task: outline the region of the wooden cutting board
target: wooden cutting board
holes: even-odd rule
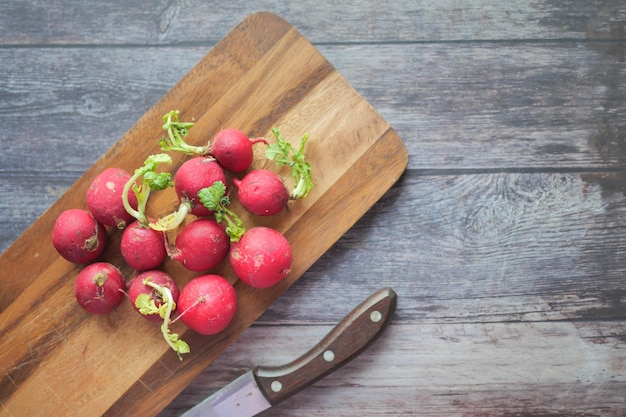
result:
[[[272,14],[260,13],[248,17],[221,41],[3,254],[0,259],[0,373],[0,416],[97,416],[153,416],[161,410],[256,319],[332,245],[394,184],[406,167],[408,157],[402,142],[384,119],[345,80],[327,60],[289,24]],[[275,287],[261,290],[250,288],[236,279],[227,262],[216,271],[233,282],[238,296],[238,311],[231,325],[222,333],[209,337],[197,335],[176,322],[173,329],[192,346],[182,363],[162,340],[158,326],[141,318],[127,301],[115,312],[106,316],[92,316],[80,309],[73,296],[73,281],[80,267],[60,258],[50,243],[51,232],[55,219],[65,208],[86,208],[84,194],[92,179],[105,168],[116,166],[132,172],[151,154],[160,152],[157,142],[162,135],[162,115],[173,109],[181,110],[181,120],[195,120],[187,141],[202,146],[222,127],[237,127],[251,136],[271,137],[270,128],[277,127],[285,138],[296,144],[304,133],[311,134],[306,151],[312,165],[315,188],[306,199],[293,203],[286,211],[271,219],[246,215],[235,199],[231,208],[240,214],[248,228],[264,224],[282,230],[292,244],[294,260],[290,276]],[[129,280],[135,272],[125,265],[118,252],[121,231],[110,230],[108,247],[102,259],[118,266]],[[178,205],[173,190],[153,194],[149,203],[156,216],[168,213]],[[181,287],[195,275],[171,260],[162,267],[177,278]],[[278,168],[261,160],[264,147],[257,145],[257,167]],[[173,154],[172,173],[185,160],[185,156]],[[288,172],[278,171],[287,179]]]

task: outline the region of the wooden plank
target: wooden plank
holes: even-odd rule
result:
[[[171,44],[190,42],[215,43],[233,26],[249,14],[259,10],[274,12],[284,17],[314,42],[333,43],[355,42],[440,41],[476,39],[490,39],[601,38],[624,39],[625,9],[621,0],[605,0],[592,3],[580,0],[557,4],[542,2],[528,2],[512,5],[495,0],[474,1],[470,4],[461,4],[453,0],[396,1],[385,3],[382,11],[380,2],[336,2],[327,0],[294,6],[287,0],[264,1],[253,4],[239,0],[215,7],[213,3],[197,0],[181,2],[143,1],[108,1],[106,7],[97,2],[82,2],[78,4],[52,3],[39,0],[26,2],[9,1],[0,17],[0,43],[5,44]]]
[[[407,143],[411,169],[499,169],[503,167],[585,169],[592,167],[621,168],[626,159],[621,141],[625,109],[624,72],[618,47],[613,43],[578,44],[568,43],[524,44],[323,46],[322,51],[365,97],[391,122],[402,137],[416,138]],[[11,132],[11,140],[6,140],[0,156],[0,191],[16,200],[0,200],[0,215],[14,219],[9,228],[2,231],[0,247],[3,251],[75,180],[130,127],[178,79],[202,57],[205,47],[156,49],[125,48],[97,49],[0,49],[0,56],[6,67],[0,89],[9,91],[1,104],[7,132]],[[386,56],[405,63],[389,71]],[[151,70],[147,72],[134,63],[139,58]],[[552,91],[548,98],[542,93],[547,90]]]
[[[624,178],[618,174],[502,174],[422,176],[411,170],[289,290],[232,346],[190,385],[160,417],[174,416],[255,364],[287,362],[329,330],[319,324],[337,321],[340,311],[383,284],[394,287],[400,295],[397,316],[385,337],[341,374],[333,375],[271,413],[279,416],[316,415],[355,415],[354,408],[372,415],[411,415],[418,408],[424,415],[482,416],[511,415],[623,415],[626,356],[623,346],[626,339],[623,242]],[[277,339],[282,349],[276,353]]]
[[[377,108],[403,137],[416,138],[407,143],[411,169],[443,169],[556,168],[623,167],[626,156],[622,142],[626,109],[626,74],[619,48],[611,48],[612,43],[581,44],[569,43],[515,44],[484,43],[472,45],[443,44],[423,45],[324,46],[320,50],[371,104]],[[7,128],[15,134],[0,157],[0,166],[13,175],[29,170],[71,172],[76,176],[85,170],[129,128],[138,117],[200,58],[204,47],[159,52],[149,49],[68,49],[48,49],[43,55],[40,50],[0,51],[0,59],[9,62],[7,92],[15,98],[6,112]],[[58,151],[43,160],[36,146],[44,138]],[[67,62],[64,68],[71,81],[58,77],[59,65]],[[143,71],[135,65],[135,59],[145,61],[152,71]],[[90,146],[76,149],[75,141],[89,140]],[[129,100],[119,98],[121,85],[128,91]],[[30,87],[37,78],[51,81]],[[401,63],[389,69],[388,60]]]
[[[626,112],[625,90],[626,69],[623,64],[624,43],[611,49],[610,44],[580,44],[572,43],[514,44],[486,43],[467,45],[440,45],[386,46],[384,54],[364,47],[342,47],[325,53],[341,72],[347,69],[354,86],[385,115],[404,137],[417,138],[407,144],[410,155],[410,168],[427,169],[465,168],[469,169],[534,168],[579,168],[624,166],[625,154],[619,144],[624,132],[623,116]],[[389,71],[387,61],[403,63]],[[369,68],[361,72],[355,68]]]
[[[354,416],[354,409],[367,410],[367,416],[410,415],[442,416],[563,415],[573,416],[584,415],[623,416],[626,404],[623,389],[626,384],[626,352],[623,348],[624,324],[613,321],[588,323],[568,322],[514,323],[409,323],[398,316],[383,337],[357,359],[271,411],[272,416],[330,415]],[[252,327],[183,392],[175,404],[158,417],[174,417],[255,364],[278,364],[288,362],[299,352],[304,352],[328,331],[330,327],[319,325],[307,326]],[[277,339],[285,349],[275,349]]]
[[[8,1],[0,17],[0,59],[4,72],[0,79],[0,107],[5,125],[0,156],[0,194],[13,197],[0,199],[0,229],[0,244],[6,247],[214,45],[228,30],[255,7],[279,12],[313,41],[335,67],[374,105],[406,141],[412,166],[400,183],[301,277],[161,415],[172,416],[257,363],[280,364],[310,347],[352,304],[382,284],[394,286],[400,297],[398,315],[388,334],[355,363],[268,413],[281,416],[326,415],[352,416],[387,415],[479,416],[625,416],[624,324],[623,193],[624,4],[621,0],[604,1],[532,2],[522,5],[497,1],[343,2],[299,3],[268,0],[252,5],[237,0],[216,8],[204,2],[107,2],[107,7],[83,1],[66,14],[63,3]],[[169,369],[166,365],[141,379],[151,384]],[[69,138],[92,146],[92,153],[66,145]],[[6,144],[15,137],[25,150]],[[566,183],[555,186],[563,173]]]
[[[424,281],[420,286],[420,301],[431,300],[431,309],[421,310],[409,300],[405,307],[422,320],[486,320],[490,308],[499,314],[491,320],[591,318],[608,313],[621,317],[623,310],[612,308],[622,290],[624,267],[621,254],[624,233],[608,234],[613,230],[619,230],[626,208],[623,201],[623,176],[619,174],[492,174],[456,176],[422,176],[409,170],[398,185],[339,241],[323,259],[308,272],[309,277],[293,297],[297,299],[317,299],[316,304],[324,305],[324,295],[315,290],[320,283],[339,294],[349,284],[350,291],[364,296],[371,287],[362,287],[359,282],[347,283],[335,277],[355,275],[368,276],[374,274],[392,280],[394,287],[410,292],[413,282],[402,277],[411,276]],[[296,317],[305,321],[307,312],[277,310],[276,317]],[[397,263],[387,259],[387,252],[379,249],[387,246],[405,262]],[[339,261],[343,253],[350,253],[360,262],[345,264]],[[473,304],[475,313],[468,317],[466,299],[479,298]],[[386,213],[394,213],[399,222],[389,222]],[[404,236],[388,243],[390,236]],[[361,237],[364,233],[369,237],[365,242]],[[509,296],[504,300],[493,297]]]
[[[285,295],[289,300],[268,310],[265,316],[269,323],[290,319],[296,324],[319,320],[328,321],[337,304],[348,303],[352,296],[364,297],[379,285],[389,285],[405,296],[399,303],[402,320],[414,323],[473,323],[511,321],[544,321],[614,319],[621,320],[626,316],[624,284],[625,268],[622,249],[626,246],[626,226],[622,220],[626,214],[626,203],[623,196],[624,176],[617,174],[579,174],[543,173],[525,174],[443,175],[423,176],[410,169],[389,192],[307,272],[306,278]],[[313,306],[301,311],[296,300],[312,300]],[[344,277],[361,277],[345,282]],[[327,300],[326,293],[336,294]],[[344,259],[350,253],[350,263]]]
[[[402,294],[415,294],[402,302],[409,320],[431,322],[451,321],[550,320],[609,318],[619,319],[625,315],[623,303],[625,266],[623,260],[623,249],[626,245],[624,187],[626,180],[620,173],[501,173],[454,175],[421,175],[417,170],[408,170],[394,187],[307,272],[306,279],[287,295],[290,300],[270,309],[272,320],[278,321],[290,318],[307,323],[311,310],[294,308],[300,300],[309,300],[323,312],[333,313],[332,304],[354,293],[364,297],[381,282],[389,284]],[[345,254],[350,254],[351,262],[345,261]],[[327,300],[327,291],[336,295]],[[358,275],[362,280],[347,279]]]
[[[364,297],[382,280],[403,293],[412,293],[419,282],[419,293],[402,304],[411,320],[430,322],[452,321],[549,320],[619,318],[626,314],[620,299],[624,296],[624,274],[623,251],[626,241],[622,219],[626,214],[623,196],[625,180],[622,174],[598,173],[505,173],[460,175],[421,175],[417,170],[406,171],[399,183],[337,242],[324,257],[307,272],[307,278],[288,297],[293,300],[270,309],[272,319],[278,321],[287,317],[307,322],[311,310],[288,309],[302,299],[312,300],[313,305],[325,306],[330,314],[334,310],[329,303],[356,293]],[[319,289],[320,285],[336,295],[331,302]],[[368,283],[345,278],[361,275]],[[346,252],[355,262],[343,262]],[[468,300],[472,300],[472,310],[468,312]]]
[[[87,409],[91,415],[154,415],[264,311],[286,289],[389,189],[406,167],[407,155],[402,142],[380,115],[356,93],[312,45],[282,19],[265,13],[251,16],[239,25],[133,126],[110,150],[91,167],[59,200],[0,257],[0,267],[3,290],[0,300],[0,327],[5,336],[0,343],[0,369],[5,377],[0,384],[0,416],[27,415],[36,412],[48,415],[79,415]],[[84,207],[84,192],[91,181],[104,167],[117,166],[130,171],[141,165],[148,154],[159,152],[155,142],[162,136],[161,116],[173,108],[180,109],[183,116],[197,121],[186,140],[195,144],[206,143],[208,132],[217,132],[223,125],[236,126],[252,136],[266,135],[274,126],[295,143],[304,131],[312,134],[306,149],[312,164],[318,167],[314,179],[316,186],[306,199],[273,219],[255,218],[240,211],[234,199],[232,208],[240,213],[247,227],[270,225],[285,233],[292,245],[294,259],[289,277],[271,289],[257,290],[240,283],[226,264],[215,271],[235,282],[239,309],[230,327],[221,334],[206,338],[182,328],[176,330],[193,348],[182,364],[160,338],[158,329],[134,313],[127,302],[110,317],[90,316],[79,309],[72,293],[73,278],[80,268],[60,258],[49,243],[50,231],[58,213],[70,207]],[[110,231],[111,244],[103,259],[118,265],[129,277],[133,274],[114,249],[119,240],[120,231]],[[165,261],[164,270],[175,276],[181,288],[194,275],[172,261]],[[169,212],[177,203],[173,191],[156,194],[150,203]],[[65,372],[77,361],[77,353],[82,360],[78,373]],[[182,163],[183,157],[174,156],[173,171]],[[261,161],[255,167],[270,167],[269,163]]]

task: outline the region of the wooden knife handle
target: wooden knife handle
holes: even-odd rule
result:
[[[302,356],[287,364],[275,367],[256,367],[253,371],[260,389],[265,395],[270,403],[275,405],[310,385],[345,364],[365,350],[382,332],[386,327],[395,309],[397,298],[396,293],[390,288],[382,288],[370,296],[352,311],[315,346]]]

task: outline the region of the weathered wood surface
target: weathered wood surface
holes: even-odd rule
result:
[[[173,417],[254,364],[280,364],[307,350],[357,302],[384,284],[393,287],[399,295],[397,315],[384,337],[351,364],[266,414],[276,416],[326,415],[541,416],[626,416],[626,262],[624,256],[626,220],[626,5],[621,1],[528,2],[522,5],[496,1],[309,2],[261,1],[253,7],[244,2],[124,2],[70,4],[35,1],[8,1],[0,15],[0,111],[3,117],[0,160],[0,210],[2,250],[8,246],[245,15],[261,9],[278,13],[302,32],[402,136],[409,152],[409,168],[398,184],[160,415]]]
[[[144,417],[157,414],[170,402],[369,210],[401,176],[409,160],[405,146],[383,118],[370,106],[308,41],[283,19],[271,13],[254,13],[239,24],[156,104],[0,257],[0,334],[0,365],[5,377],[0,385],[0,416],[42,414],[48,416],[77,416],[87,409],[93,415]],[[252,137],[267,137],[271,143],[271,128],[276,127],[296,148],[304,132],[311,134],[306,144],[307,161],[318,168],[311,175],[315,185],[305,198],[272,217],[253,216],[241,209],[235,193],[230,199],[230,209],[238,213],[245,227],[270,226],[283,233],[289,241],[293,258],[288,276],[270,288],[259,290],[239,282],[228,261],[204,272],[218,273],[234,284],[238,307],[228,328],[213,337],[203,337],[177,323],[173,329],[192,349],[180,362],[154,326],[134,313],[128,302],[106,317],[90,315],[79,308],[74,296],[73,279],[83,267],[63,260],[49,242],[58,214],[73,208],[86,208],[85,192],[96,175],[106,168],[118,167],[130,172],[142,166],[148,155],[158,152],[157,141],[163,136],[162,116],[173,109],[179,110],[183,119],[196,121],[185,141],[200,146],[225,126],[235,126]],[[107,249],[99,259],[119,267],[128,282],[138,273],[121,260],[119,250],[120,230],[109,230]],[[160,217],[172,212],[179,204],[174,189],[149,195],[148,214]],[[160,267],[182,287],[199,274],[185,269],[179,262],[167,259]],[[296,187],[289,178],[289,168],[279,168],[259,155],[260,148],[251,168],[270,168],[286,179],[286,187]],[[174,153],[170,170],[175,173],[189,157]],[[68,374],[66,370],[80,360],[79,372]],[[54,310],[54,320],[44,319]],[[172,241],[177,233],[168,233]]]

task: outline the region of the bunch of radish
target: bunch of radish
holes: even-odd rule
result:
[[[203,335],[215,334],[225,329],[233,318],[236,310],[236,293],[230,281],[212,271],[228,259],[237,278],[256,289],[274,286],[290,273],[292,253],[288,240],[277,230],[262,225],[247,229],[241,219],[230,207],[231,193],[236,194],[243,208],[255,216],[274,216],[285,210],[289,201],[304,198],[312,188],[311,169],[303,151],[309,136],[304,134],[297,149],[284,139],[276,129],[272,129],[276,141],[270,144],[265,138],[248,138],[241,130],[223,129],[205,146],[193,146],[184,142],[189,130],[195,124],[178,120],[179,111],[172,111],[163,116],[163,128],[167,134],[158,143],[163,152],[148,156],[143,165],[131,174],[119,168],[106,168],[91,182],[86,194],[87,210],[75,208],[61,213],[53,227],[52,242],[59,254],[70,262],[85,265],[76,277],[74,289],[76,300],[87,311],[94,314],[107,314],[114,310],[127,298],[146,320],[160,322],[164,339],[179,356],[190,351],[189,347],[169,326],[178,319],[187,327]],[[174,211],[159,218],[150,218],[146,213],[151,193],[174,187],[178,200],[178,207]],[[119,251],[125,264],[136,271],[127,281],[118,266],[98,260],[106,248],[109,231],[121,230]],[[251,168],[254,161],[253,144],[265,144],[265,156],[279,166],[290,166],[294,187],[288,191],[285,181],[276,173],[268,169]],[[160,269],[167,258],[181,263],[187,270],[202,273],[179,289],[176,279]],[[174,175],[161,167],[173,164],[169,151],[189,155]]]

